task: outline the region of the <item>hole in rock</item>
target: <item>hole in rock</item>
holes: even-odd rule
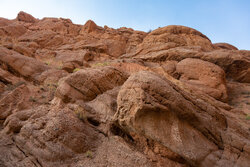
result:
[[[113,124],[112,124],[110,128],[111,133],[113,133],[113,134],[121,137],[128,141],[133,142],[134,142],[134,139],[131,137],[133,136],[131,136],[124,131],[119,127]]]
[[[100,124],[100,122],[99,121],[94,119],[95,118],[89,117],[88,116],[87,120],[89,123],[95,126],[99,126]]]

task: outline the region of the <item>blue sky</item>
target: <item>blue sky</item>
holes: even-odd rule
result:
[[[31,14],[36,18],[51,17],[57,17],[70,18],[74,23],[83,24],[89,19],[91,19],[101,26],[107,25],[110,27],[117,28],[125,26],[133,28],[133,29],[146,31],[169,25],[185,25],[197,29],[207,36],[214,42],[227,42],[234,45],[240,49],[246,49],[250,50],[250,0],[0,0],[0,17],[3,17],[11,19],[15,18],[17,14],[21,10]]]

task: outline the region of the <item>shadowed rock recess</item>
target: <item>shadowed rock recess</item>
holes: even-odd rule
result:
[[[56,18],[50,18],[36,19],[31,15],[21,11],[13,21],[0,17],[0,167],[7,167],[156,167],[247,167],[250,163],[250,50],[239,50],[235,47],[226,43],[211,43],[210,39],[197,30],[188,27],[172,25],[157,29],[149,33],[138,31],[125,27],[114,29],[107,26],[101,27],[90,20],[84,25],[73,24],[70,19]]]

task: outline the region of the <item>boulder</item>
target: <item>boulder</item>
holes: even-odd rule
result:
[[[0,159],[5,161],[0,161],[0,164],[6,166],[15,166],[16,163],[20,166],[80,166],[83,164],[89,166],[108,166],[108,165],[125,167],[130,166],[134,167],[141,166],[152,167],[153,163],[148,160],[143,154],[133,149],[119,136],[112,136],[108,139],[92,126],[78,118],[74,111],[68,108],[60,109],[56,108],[52,109],[44,106],[40,106],[35,109],[23,110],[8,117],[4,123],[4,127],[3,131],[13,135],[13,132],[15,136],[13,139],[3,133],[0,138],[0,148],[6,154],[0,154]]]
[[[198,59],[188,58],[179,62],[176,66],[176,73],[178,73],[180,78],[179,79],[186,84],[192,89],[195,91],[201,91],[213,97],[218,100],[225,102],[227,101],[227,95],[226,80],[224,71],[218,66],[212,63]]]
[[[248,76],[249,74],[248,69],[250,68],[249,51],[231,50],[222,49],[209,51],[210,52],[204,52],[200,47],[194,46],[196,47],[190,46],[187,47],[185,46],[181,47],[177,47],[165,50],[166,49],[162,49],[158,51],[154,51],[144,54],[139,54],[134,57],[136,59],[142,60],[150,62],[159,62],[157,63],[174,60],[175,61],[180,61],[187,58],[195,58],[199,59],[213,63],[221,67],[225,72],[227,76],[225,77],[233,79],[240,82],[249,82],[249,78]]]
[[[81,29],[80,34],[82,34],[84,32],[90,33],[91,32],[103,30],[104,29],[96,25],[94,21],[90,20],[88,20],[83,26]]]
[[[16,113],[8,117],[4,123],[5,127],[4,131],[11,133],[18,133],[14,140],[17,148],[18,146],[20,150],[24,150],[23,153],[24,154],[30,153],[35,158],[28,160],[35,164],[39,164],[42,166],[53,166],[53,163],[56,163],[60,166],[65,163],[71,158],[79,154],[83,154],[90,150],[94,151],[94,150],[101,142],[101,136],[94,129],[83,122],[75,116],[73,112],[68,109],[63,109],[58,112],[54,110],[49,109],[44,106],[36,107],[36,110],[32,109],[28,110],[24,110],[19,113]],[[21,153],[20,156],[13,157],[14,160],[22,160]],[[5,152],[11,154],[12,148]],[[5,163],[11,163],[11,161],[5,161]]]
[[[194,113],[195,107],[189,102],[167,82],[163,79],[150,72],[142,71],[131,76],[123,85],[118,95],[118,109],[116,114],[119,125],[126,130],[129,134],[137,133],[140,135],[145,135],[147,138],[155,140],[179,154],[194,165],[198,161],[203,159],[210,153],[217,150],[217,146],[212,142],[205,138],[202,133],[198,132],[193,126],[189,124],[189,121],[198,123],[199,121]],[[180,120],[181,119],[187,120],[187,122]],[[211,117],[207,119],[212,119]]]
[[[50,68],[41,62],[33,58],[29,57],[27,57],[11,50],[9,50],[3,47],[0,47],[0,63],[6,65],[8,71],[10,71],[18,76],[21,76],[28,80],[33,81],[38,81],[37,77],[43,72],[49,69]]]
[[[182,26],[171,25],[161,28],[159,28],[151,32],[144,38],[142,43],[141,44],[137,46],[137,49],[135,55],[143,55],[154,52],[171,49],[171,48],[187,46],[197,46],[201,47],[202,50],[206,51],[210,51],[214,49],[212,44],[210,40],[204,35],[198,31],[194,29],[188,27]]]
[[[97,97],[98,95],[103,93],[113,88],[121,85],[125,82],[127,78],[126,74],[112,67],[101,67],[103,68],[92,69],[88,69],[80,70],[62,79],[59,83],[59,87],[57,88],[56,95],[64,101],[66,102],[73,101],[77,100],[90,101]]]
[[[31,15],[22,11],[20,12],[19,12],[16,19],[19,21],[21,21],[29,23],[33,23],[37,22],[37,19],[35,18]]]
[[[227,113],[221,112],[224,111],[197,97],[195,98],[189,94],[177,87],[172,83],[165,79],[151,72],[142,71],[132,75],[123,85],[119,92],[117,100],[118,106],[117,112],[115,116],[117,123],[121,128],[133,137],[137,135],[144,136],[149,140],[157,141],[174,152],[180,155],[192,166],[224,166],[223,162],[227,162],[228,166],[232,166],[238,164],[237,159],[231,158],[235,155],[240,154],[244,157],[249,156],[249,151],[247,149],[241,153],[233,149],[236,147],[241,147],[245,144],[249,145],[249,132],[247,132],[247,128],[249,127],[246,122],[241,125],[237,123],[237,120],[231,117],[225,116]],[[235,145],[229,142],[229,141],[232,136],[236,143]],[[239,128],[245,132],[236,132],[238,128]],[[244,162],[240,164],[248,163],[248,160],[244,158]]]
[[[226,43],[214,43],[213,45],[218,48],[221,49],[234,50],[238,50],[238,48],[230,44]]]

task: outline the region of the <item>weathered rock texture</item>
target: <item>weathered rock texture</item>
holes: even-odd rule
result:
[[[83,25],[73,24],[70,19],[56,18],[44,18],[40,20],[24,12],[20,12],[15,20],[0,18],[0,166],[7,167],[52,167],[56,166],[121,167],[170,167],[200,167],[249,167],[250,160],[250,51],[240,50],[228,43],[219,43],[213,44],[207,37],[197,30],[188,27],[172,25],[160,28],[148,33],[123,27],[118,29],[109,28],[108,26],[100,27],[90,20]]]

